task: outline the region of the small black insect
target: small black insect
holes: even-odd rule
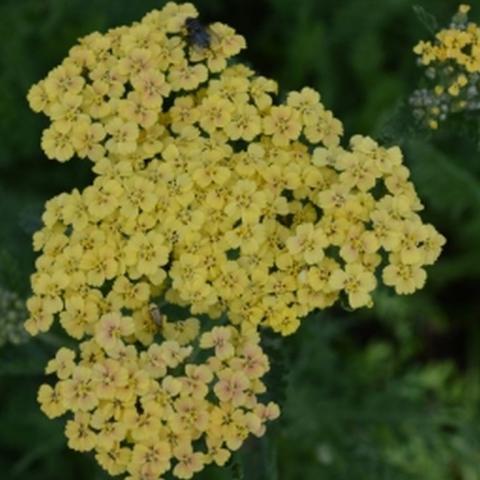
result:
[[[193,17],[190,17],[185,20],[185,26],[187,33],[187,39],[190,46],[195,46],[201,48],[209,48],[211,41],[211,34],[208,30],[208,27],[202,24],[198,19]]]

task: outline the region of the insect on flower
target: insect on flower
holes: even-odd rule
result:
[[[189,45],[193,47],[197,47],[202,49],[209,48],[211,43],[211,33],[207,26],[203,25],[197,18],[192,17],[188,17],[185,21],[185,28],[187,32],[187,38]]]
[[[166,321],[166,315],[162,314],[158,306],[154,303],[150,303],[148,308],[151,319],[160,330],[162,329],[164,324]]]

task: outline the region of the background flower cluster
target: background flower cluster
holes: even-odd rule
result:
[[[414,108],[414,112],[430,129],[437,129],[440,122],[445,121],[450,114],[479,110],[480,106],[479,90],[480,82],[480,29],[475,22],[469,21],[468,14],[471,6],[463,4],[459,7],[457,12],[453,17],[448,27],[435,32],[434,41],[421,41],[413,48],[421,66],[425,68],[427,87],[416,90],[410,98],[410,102]]]

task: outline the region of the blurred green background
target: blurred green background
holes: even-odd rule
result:
[[[228,23],[245,36],[250,47],[242,58],[258,71],[278,80],[283,91],[309,85],[319,90],[326,105],[344,122],[347,136],[355,133],[370,134],[385,143],[401,143],[414,181],[426,208],[424,214],[449,240],[439,264],[430,269],[427,287],[413,296],[399,297],[384,289],[377,292],[375,309],[354,314],[338,308],[306,321],[296,336],[285,340],[269,339],[268,348],[274,364],[269,381],[273,392],[281,401],[284,414],[261,442],[247,444],[227,469],[207,469],[201,479],[292,480],[369,479],[480,480],[480,190],[479,117],[455,118],[433,135],[415,128],[404,102],[422,78],[411,49],[420,38],[430,38],[434,20],[426,15],[422,23],[412,8],[418,2],[444,25],[457,8],[456,2],[444,0],[295,0],[198,0],[196,4],[205,22],[220,20]],[[87,162],[74,161],[64,165],[46,160],[40,149],[40,134],[47,121],[29,110],[25,100],[27,89],[61,61],[79,36],[139,19],[144,13],[165,3],[161,0],[0,0],[0,287],[26,299],[34,260],[30,237],[37,227],[44,201],[65,190],[86,185],[90,177]],[[0,347],[0,479],[5,480],[96,480],[107,479],[90,456],[67,451],[63,434],[63,420],[50,421],[40,413],[35,400],[44,365],[60,340],[47,335],[18,346],[8,344]],[[0,303],[0,330],[7,313]],[[479,19],[480,9],[474,8],[473,17]]]

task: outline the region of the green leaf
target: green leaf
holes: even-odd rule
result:
[[[427,207],[434,209],[451,220],[456,221],[463,214],[476,212],[480,206],[480,191],[478,179],[468,170],[463,165],[461,159],[448,158],[434,147],[418,140],[412,140],[407,144],[408,162],[412,172],[412,177],[422,200],[426,200]]]

